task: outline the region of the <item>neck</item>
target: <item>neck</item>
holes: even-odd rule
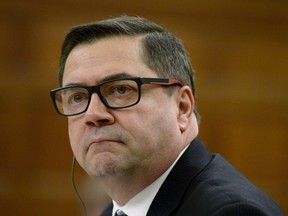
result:
[[[158,176],[152,174],[147,171],[143,171],[141,177],[140,175],[132,176],[131,174],[127,175],[117,176],[109,176],[101,177],[98,179],[102,186],[106,192],[118,205],[122,206],[126,204],[127,202],[144,189],[148,186],[158,178]]]
[[[166,158],[165,163],[159,163],[159,157],[156,164],[150,164],[149,166],[145,167],[138,168],[138,169],[131,172],[119,175],[112,175],[100,177],[101,178],[97,177],[105,191],[110,197],[112,199],[119,205],[123,206],[131,199],[136,195],[147,187],[163,174],[172,164],[175,160],[181,151],[177,152],[171,152],[171,154],[176,154],[169,158]]]
[[[172,151],[163,154],[170,157],[165,157],[165,163],[159,163],[159,156],[150,160],[157,162],[146,166],[139,167],[138,169],[117,175],[109,175],[100,177],[96,177],[106,192],[118,205],[123,206],[131,199],[140,192],[152,183],[164,173],[172,164],[176,159],[179,154],[198,134],[198,125],[195,116],[192,120],[193,123],[188,126],[186,130],[182,132],[182,137],[181,141],[182,145]],[[177,143],[175,139],[173,143]]]
[[[199,128],[197,120],[195,114],[193,113],[190,124],[189,125],[185,131],[183,131],[183,143],[187,143],[187,145],[198,136],[199,130]]]

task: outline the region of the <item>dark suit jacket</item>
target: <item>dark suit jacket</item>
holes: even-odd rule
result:
[[[274,201],[250,182],[233,167],[222,157],[218,154],[211,154],[197,137],[187,149],[178,161],[164,182],[153,201],[146,216],[251,216],[262,216],[266,215],[273,216],[277,216],[284,215]],[[102,216],[111,216],[113,207],[111,203],[103,213]]]

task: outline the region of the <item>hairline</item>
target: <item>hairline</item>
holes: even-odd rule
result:
[[[83,46],[88,45],[86,46],[92,45],[96,43],[100,42],[104,40],[107,40],[115,38],[121,38],[125,39],[125,38],[129,39],[130,38],[135,39],[139,42],[138,44],[139,48],[139,52],[138,54],[140,58],[143,63],[144,64],[151,69],[145,60],[147,53],[145,47],[145,40],[146,36],[150,33],[140,33],[136,34],[113,34],[107,35],[100,37],[96,37],[91,40],[82,41],[77,44],[70,50],[68,55],[66,57],[64,62],[61,63],[63,63],[62,68],[59,68],[59,78],[59,82],[61,87],[63,84],[63,79],[67,61],[69,57],[73,51],[81,46]],[[159,76],[159,73],[153,69],[153,72],[157,75]]]

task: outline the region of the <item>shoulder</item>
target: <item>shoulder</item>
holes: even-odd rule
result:
[[[280,212],[279,211],[276,215],[274,211],[273,215],[271,212],[267,212],[258,206],[254,204],[245,202],[240,202],[238,203],[232,203],[223,207],[215,212],[213,215],[214,216],[232,216],[230,215],[237,216],[244,216],[242,215],[249,216],[273,216],[271,215],[279,216],[284,215]]]
[[[195,216],[204,216],[211,215],[215,216],[236,215],[268,215],[279,216],[283,215],[280,209],[272,199],[253,184],[219,154],[211,154],[199,139],[195,139],[190,145],[173,168],[161,187],[152,203],[149,210],[148,215],[152,215]]]
[[[227,162],[224,158],[217,154],[215,154],[213,158],[207,166],[191,181],[189,186],[186,191],[183,206],[190,206],[190,211],[195,211],[196,215],[211,215],[220,216],[231,215],[235,216],[240,215],[274,215],[283,215],[280,209],[274,201],[266,194],[258,188],[245,177],[240,172]]]

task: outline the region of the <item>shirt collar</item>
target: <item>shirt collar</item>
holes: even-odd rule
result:
[[[146,215],[153,200],[166,178],[169,174],[176,163],[188,147],[190,145],[187,145],[180,153],[176,159],[170,167],[157,179],[151,184],[143,190],[136,195],[123,206],[118,205],[113,199],[112,203],[113,201],[113,210],[112,214],[113,216],[118,209],[119,209],[129,216],[132,215],[142,216],[146,216]]]

